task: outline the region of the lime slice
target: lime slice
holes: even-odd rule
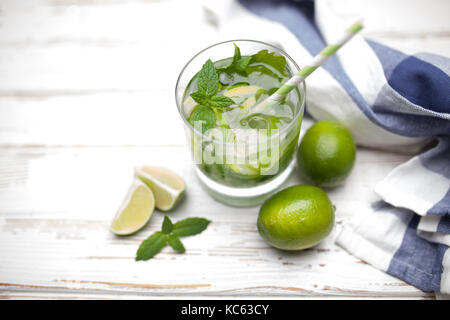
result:
[[[117,235],[128,235],[136,232],[146,225],[153,213],[155,206],[155,198],[148,186],[138,179],[135,179],[117,213],[112,223],[110,230]]]
[[[224,92],[224,96],[231,97],[240,97],[245,98],[256,95],[257,92],[262,88],[258,86],[252,86],[254,85],[246,86],[248,85],[244,85],[242,86],[234,87]]]
[[[248,98],[243,102],[242,106],[247,110],[248,110],[248,108],[256,104],[257,101],[256,96],[252,96]]]
[[[186,116],[187,117],[189,117],[193,110],[198,104],[193,100],[191,96],[187,97],[183,103],[183,107],[184,113]]]
[[[185,188],[184,181],[176,174],[164,168],[148,166],[135,167],[135,175],[151,188],[154,194],[157,208],[163,211],[167,211],[173,208],[177,201],[184,192]]]
[[[203,132],[207,131],[215,126],[216,122],[216,115],[212,109],[208,107],[200,105],[200,106],[194,109],[188,120],[195,128],[195,122],[197,121],[201,121],[202,123],[201,127],[202,131]]]
[[[259,176],[259,172],[258,168],[256,168],[250,165],[238,164],[228,164],[230,165],[226,165],[236,173],[241,175],[250,177],[250,178],[254,177]]]

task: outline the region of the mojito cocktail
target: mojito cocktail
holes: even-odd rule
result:
[[[185,121],[188,139],[200,179],[214,197],[232,205],[252,205],[260,202],[269,194],[282,184],[288,175],[297,145],[304,106],[305,94],[304,84],[293,90],[277,104],[264,105],[260,103],[273,93],[299,69],[296,65],[282,50],[260,42],[239,40],[221,43],[204,50],[190,61],[181,74],[177,86],[177,102],[180,113]]]

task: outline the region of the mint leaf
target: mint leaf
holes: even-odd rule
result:
[[[209,220],[203,218],[199,218],[195,217],[193,218],[189,218],[179,221],[173,225],[173,229],[172,234],[179,237],[189,236],[201,233],[203,231],[206,229],[210,222]]]
[[[204,94],[200,92],[196,92],[191,94],[191,97],[198,103],[203,106],[208,106],[216,108],[224,108],[234,104],[234,101],[230,98],[223,96],[213,96],[209,97]]]
[[[150,259],[162,250],[162,248],[166,245],[167,241],[167,236],[160,232],[156,232],[142,242],[136,254],[136,261],[143,260],[145,261]]]
[[[237,61],[242,58],[241,57],[240,49],[234,42],[233,44],[235,48],[233,59],[233,61],[232,63],[238,62]]]
[[[166,216],[164,216],[164,219],[162,224],[162,228],[161,232],[164,234],[168,234],[172,232],[173,228],[173,225],[170,219]]]
[[[240,51],[239,47],[235,44],[233,42],[233,44],[235,48],[233,59],[230,65],[223,67],[218,70],[221,72],[225,72],[229,74],[235,72],[239,73],[243,75],[246,75],[246,69],[249,64],[250,63],[252,58],[250,57],[242,57]]]
[[[248,66],[252,59],[252,57],[246,57],[240,59],[233,64],[234,68],[237,72],[245,73]]]
[[[207,96],[212,96],[216,94],[218,90],[219,81],[219,77],[215,67],[212,61],[208,59],[203,66],[198,75],[197,83],[198,91],[199,92]]]
[[[265,74],[271,76],[269,77],[277,78],[280,82],[284,79],[281,77],[276,73],[264,65],[251,65],[246,70],[248,74],[250,74],[254,72],[258,72],[261,74]]]
[[[198,91],[196,92],[195,92],[190,95],[194,100],[195,101],[201,105],[207,105],[209,101],[209,97],[205,94],[199,91]]]
[[[210,108],[206,106],[202,105],[201,105],[195,109],[194,110],[191,114],[188,120],[191,124],[193,126],[195,126],[195,122],[198,121],[202,121],[202,132],[204,132],[214,127],[216,123],[216,115],[214,111]]]
[[[210,222],[209,220],[202,218],[188,218],[177,222],[174,225],[169,218],[165,215],[162,225],[162,231],[154,233],[142,242],[137,251],[135,261],[144,260],[149,260],[162,250],[167,243],[177,252],[185,252],[185,247],[178,237],[189,236],[201,233],[207,227]]]
[[[220,108],[224,108],[229,106],[235,103],[231,98],[224,96],[214,96],[209,99],[209,105],[213,107]]]
[[[183,253],[184,251],[185,253],[185,248],[182,243],[177,236],[175,236],[171,234],[171,235],[168,236],[168,242],[169,244],[175,251]]]
[[[288,77],[288,74],[286,68],[286,64],[287,64],[286,60],[283,56],[275,55],[275,53],[274,52],[270,52],[266,49],[264,49],[255,54],[251,56],[252,58],[251,62],[257,62],[264,63],[271,66],[283,75]]]

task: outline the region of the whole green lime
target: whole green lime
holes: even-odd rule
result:
[[[262,237],[271,245],[277,248],[285,250],[302,250],[316,245],[330,233],[334,224],[334,214],[335,208],[324,191],[317,187],[309,185],[295,185],[287,188],[277,193],[264,202],[259,212],[257,223],[258,230]]]
[[[297,156],[298,164],[301,175],[318,186],[333,187],[343,183],[351,171],[354,165],[356,154],[356,149],[354,141],[350,132],[345,126],[339,123],[331,121],[319,121],[309,128],[301,141]]]

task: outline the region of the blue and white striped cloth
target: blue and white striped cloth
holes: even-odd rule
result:
[[[318,120],[330,119],[340,121],[350,128],[359,146],[416,152],[434,140],[438,143],[430,149],[396,168],[375,187],[375,191],[382,199],[355,214],[355,219],[345,223],[337,238],[337,243],[351,253],[379,268],[423,290],[450,294],[450,177],[450,59],[430,54],[422,53],[411,56],[371,41],[367,41],[358,35],[307,80],[307,112]],[[233,1],[221,1],[220,8],[213,5],[207,9],[217,20],[216,24],[224,38],[251,38],[274,43],[282,47],[298,61],[307,61],[324,47],[325,42],[332,43],[357,17],[339,17],[329,9],[329,0],[303,1],[277,0],[245,0]]]

